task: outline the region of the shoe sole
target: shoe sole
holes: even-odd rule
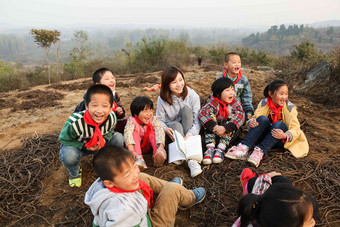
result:
[[[214,164],[218,164],[223,162],[224,159],[218,158],[214,158],[213,161]]]
[[[185,210],[189,209],[195,205],[201,203],[204,199],[206,197],[206,193],[205,193],[201,200],[200,200],[196,202],[194,202],[194,203],[187,207],[178,206],[178,209],[181,210]]]
[[[247,160],[247,161],[257,168],[257,167],[260,165],[255,162],[256,161],[251,160]]]
[[[192,179],[193,178],[199,175],[204,171],[200,170],[199,172],[193,175],[191,174]]]
[[[208,165],[212,163],[212,160],[210,159],[203,159],[202,163],[205,165]]]
[[[227,154],[226,153],[225,157],[235,160],[247,160],[247,157],[237,157],[231,156]]]

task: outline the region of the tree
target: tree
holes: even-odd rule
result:
[[[51,45],[54,44],[60,40],[59,37],[61,33],[57,30],[53,30],[37,29],[32,29],[31,28],[30,33],[35,40],[34,42],[38,44],[38,46],[43,48],[45,52],[46,57],[45,62],[48,68],[48,78],[50,84],[50,70],[48,61],[48,57]]]

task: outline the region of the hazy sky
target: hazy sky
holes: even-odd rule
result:
[[[45,26],[62,25],[82,23],[117,24],[158,25],[179,25],[205,27],[222,27],[233,28],[256,25],[270,25],[288,23],[307,24],[319,21],[332,20],[340,20],[340,0],[166,0],[127,0],[123,1],[113,0],[0,0],[0,23],[8,23],[17,25],[32,26]]]

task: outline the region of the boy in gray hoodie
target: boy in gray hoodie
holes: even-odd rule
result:
[[[170,182],[165,181],[149,175],[140,172],[132,154],[124,148],[113,145],[109,145],[102,148],[94,155],[93,162],[94,169],[99,178],[94,182],[86,193],[85,198],[85,203],[90,207],[94,217],[93,226],[152,226],[174,226],[176,214],[179,206],[183,209],[187,209],[203,200],[205,196],[205,188],[197,188],[190,191],[182,186],[182,180],[177,177]],[[159,194],[155,203],[153,205],[153,193]]]

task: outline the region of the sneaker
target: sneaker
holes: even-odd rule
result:
[[[193,178],[200,174],[201,172],[202,174],[202,170],[200,165],[197,161],[193,160],[189,160],[188,162],[188,166],[190,169],[191,177],[193,177]]]
[[[202,187],[200,187],[192,190],[195,196],[195,200],[192,204],[187,207],[183,207],[181,206],[177,207],[181,210],[185,210],[188,209],[197,204],[203,201],[206,195],[206,190]]]
[[[247,185],[248,181],[255,176],[255,173],[249,168],[245,168],[242,172],[240,178],[241,183],[243,191],[243,195],[247,195],[248,194]]]
[[[231,159],[235,159],[246,160],[249,149],[246,145],[244,145],[241,143],[240,143],[236,146],[231,147],[225,155],[225,157],[227,157]]]
[[[161,167],[166,159],[166,151],[162,149],[158,149],[155,154],[153,158],[154,162],[153,166],[156,167]]]
[[[221,149],[217,148],[214,150],[214,152],[213,163],[217,163],[215,164],[221,163],[224,159],[224,153]]]
[[[262,150],[258,147],[255,147],[253,153],[249,156],[248,161],[248,162],[252,163],[255,167],[258,167],[260,163],[260,162],[262,159],[264,154]]]
[[[142,156],[143,155],[140,155],[136,157],[136,163],[140,169],[142,171],[146,169],[147,167],[145,161]]]
[[[82,183],[82,170],[83,169],[79,168],[79,172],[77,177],[75,178],[69,178],[69,185],[72,187],[80,187]]]
[[[209,148],[205,151],[203,161],[201,162],[205,165],[207,165],[211,164],[214,156],[214,148]]]
[[[176,177],[169,181],[170,182],[177,183],[178,184],[183,185],[183,181],[180,177]]]

